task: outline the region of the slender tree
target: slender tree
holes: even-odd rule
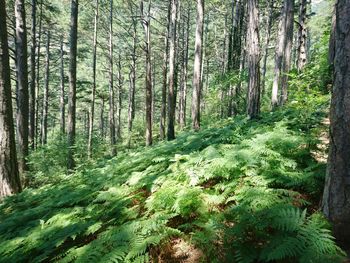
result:
[[[254,118],[258,116],[260,112],[260,68],[259,64],[260,58],[259,35],[259,21],[258,4],[258,0],[248,0],[248,17],[247,40],[247,48],[248,76],[248,88],[247,109],[247,113],[250,118]]]
[[[44,146],[47,142],[48,116],[49,95],[49,89],[50,69],[50,31],[48,31],[47,34],[46,52],[45,73],[45,82],[42,111],[42,115],[41,134],[41,141]]]
[[[60,43],[60,129],[62,134],[65,134],[65,85],[64,64],[64,59],[63,40],[63,36],[61,36]]]
[[[306,21],[307,15],[306,17],[307,11],[307,4],[308,4],[307,0],[300,0],[299,7],[298,31],[298,37],[297,58],[297,67],[299,72],[303,69],[307,62],[307,28]]]
[[[115,143],[116,145],[115,128],[114,103],[114,78],[113,57],[113,0],[110,0],[110,6],[109,27],[109,79],[109,124],[110,132],[111,154],[112,156],[116,155],[116,148]]]
[[[167,90],[168,72],[168,62],[169,42],[170,18],[171,12],[171,2],[170,0],[168,6],[167,25],[166,30],[164,38],[164,47],[165,45],[164,54],[162,72],[162,102],[161,107],[160,128],[160,138],[161,140],[165,139],[165,135],[166,135],[165,131],[166,119],[166,104],[167,100],[166,95],[167,95],[166,88]]]
[[[15,140],[15,135],[13,121],[11,86],[8,44],[7,34],[7,30],[5,2],[4,0],[0,0],[0,106],[0,173],[0,200],[4,197],[21,191],[21,186],[17,163]]]
[[[75,168],[75,164],[73,156],[74,153],[73,148],[75,143],[76,123],[76,83],[77,61],[77,50],[78,12],[78,0],[71,0],[71,13],[70,36],[70,48],[69,71],[69,84],[68,107],[68,121],[67,125],[68,143],[68,150],[67,167],[70,172]]]
[[[350,164],[349,160],[350,152],[350,117],[349,113],[350,105],[350,83],[349,79],[350,73],[350,40],[350,33],[349,29],[350,19],[350,2],[347,0],[338,0],[336,7],[336,23],[334,35],[335,42],[334,73],[334,81],[330,114],[330,146],[325,187],[323,196],[322,209],[327,218],[333,223],[333,227],[334,233],[337,239],[345,244],[349,244],[350,240],[350,232],[349,228],[350,220]]]
[[[29,144],[31,149],[34,150],[35,142],[35,103],[36,105],[35,98],[35,92],[36,70],[36,8],[37,10],[36,5],[37,1],[36,0],[32,0],[31,3],[32,7],[31,14],[31,45],[30,62],[31,68],[30,77],[30,81],[29,104]]]
[[[201,74],[202,68],[202,47],[203,37],[204,15],[204,0],[197,0],[197,13],[196,26],[195,49],[194,67],[193,82],[192,107],[191,111],[192,115],[192,127],[195,131],[200,129],[200,103],[202,84]]]
[[[15,3],[16,29],[16,58],[17,80],[17,136],[18,142],[19,164],[19,170],[21,174],[22,174],[28,170],[27,162],[26,159],[28,155],[28,134],[29,105],[28,84],[27,43],[27,35],[26,22],[25,5],[24,0],[16,0]]]
[[[146,146],[152,145],[152,96],[153,98],[152,91],[152,78],[151,55],[151,37],[150,26],[151,18],[150,20],[151,13],[150,15],[151,7],[151,0],[148,1],[147,13],[145,13],[144,8],[144,2],[141,0],[140,8],[141,10],[141,22],[143,26],[144,30],[145,38],[145,48],[144,48],[146,60],[146,103],[145,107],[146,111]]]
[[[175,81],[176,47],[176,38],[177,16],[178,0],[171,0],[171,15],[169,31],[169,77],[168,100],[168,111],[167,140],[171,140],[175,139],[175,86]]]
[[[96,92],[96,73],[97,53],[97,30],[99,14],[99,0],[95,0],[95,7],[94,26],[93,47],[93,61],[92,65],[93,69],[93,81],[91,95],[90,116],[89,126],[88,141],[88,157],[91,158],[92,156],[92,142],[94,123],[95,100]]]

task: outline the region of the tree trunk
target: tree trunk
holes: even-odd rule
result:
[[[322,205],[323,212],[332,223],[335,237],[341,242],[348,245],[350,241],[350,171],[350,164],[349,160],[350,152],[350,117],[349,113],[350,105],[350,83],[349,79],[350,73],[350,62],[348,58],[350,57],[350,33],[349,29],[350,19],[350,2],[347,0],[338,0],[336,7],[335,46],[334,71],[334,81],[331,106],[330,115],[330,147],[328,161],[327,173]]]
[[[175,80],[176,48],[175,46],[176,36],[177,14],[178,0],[171,0],[171,15],[169,31],[170,42],[169,53],[169,79],[168,102],[168,115],[167,140],[171,140],[175,139],[175,127],[174,129],[175,121]]]
[[[31,56],[30,54],[31,68],[30,88],[29,99],[29,144],[31,149],[34,150],[35,142],[35,92],[36,70],[36,0],[32,0],[31,2],[32,6],[31,16],[32,20],[31,27]]]
[[[128,147],[130,148],[131,144],[131,140],[132,132],[133,122],[135,115],[135,101],[136,79],[136,61],[137,33],[137,24],[136,20],[133,15],[132,17],[133,31],[133,42],[132,49],[131,68],[129,78],[130,85],[129,90],[128,121]],[[133,11],[131,3],[129,3],[131,13],[133,13]]]
[[[97,31],[99,12],[99,0],[95,0],[95,9],[94,26],[93,47],[93,82],[91,94],[90,117],[89,125],[88,138],[88,158],[92,158],[92,139],[93,135],[94,119],[95,102],[96,84],[96,70],[97,50]]]
[[[123,85],[122,67],[121,62],[121,56],[119,52],[118,57],[118,98],[117,117],[118,118],[117,125],[117,139],[120,140],[122,139],[121,129],[122,129],[121,115],[122,107],[122,103]]]
[[[100,126],[99,128],[101,133],[100,134],[101,138],[104,138],[104,113],[105,101],[103,97],[101,97],[101,105],[100,120]]]
[[[109,121],[110,135],[111,151],[111,155],[114,156],[116,155],[116,148],[115,127],[114,106],[114,95],[113,66],[113,0],[110,0],[110,15],[109,20],[110,18],[109,31]]]
[[[46,67],[45,74],[45,84],[43,100],[42,122],[41,129],[41,141],[44,146],[47,142],[47,132],[48,112],[48,107],[49,91],[49,87],[50,67],[50,31],[47,32],[46,54],[46,58],[45,67]]]
[[[193,84],[192,107],[192,127],[195,131],[200,129],[200,103],[202,84],[201,78],[202,60],[202,46],[203,36],[204,14],[204,0],[197,0],[197,13],[196,26],[195,49],[194,65]]]
[[[144,51],[145,49],[146,65],[146,103],[145,107],[146,111],[146,146],[152,145],[152,78],[151,55],[151,44],[150,39],[151,35],[150,30],[150,22],[151,0],[148,0],[148,10],[146,15],[144,11],[143,1],[141,1],[141,22],[143,26],[145,35],[145,46]]]
[[[290,70],[291,64],[291,59],[293,43],[293,39],[294,19],[294,0],[289,0],[287,2],[286,25],[285,23],[286,29],[286,39],[284,57],[283,69],[283,73],[281,83],[281,98],[280,105],[284,105],[287,100],[288,94],[288,74]]]
[[[61,62],[60,69],[60,112],[60,129],[62,134],[65,134],[65,93],[64,74],[64,60],[63,41],[63,36],[61,36],[60,47],[60,53],[61,59],[60,64]]]
[[[17,130],[18,147],[19,159],[19,170],[21,174],[27,171],[28,169],[26,158],[28,155],[28,131],[29,107],[28,84],[27,44],[27,36],[25,8],[24,0],[16,0],[15,3],[16,29],[16,58],[17,80]]]
[[[21,186],[17,163],[15,140],[15,135],[13,121],[11,86],[9,58],[7,31],[5,0],[0,0],[0,106],[0,151],[0,200],[5,197],[21,191]]]
[[[260,111],[260,72],[259,59],[260,55],[259,38],[259,29],[258,27],[259,23],[258,4],[258,0],[248,0],[248,18],[247,39],[248,71],[248,94],[247,109],[247,113],[250,118],[255,118],[259,115]]]
[[[183,76],[182,83],[183,87],[182,88],[182,92],[183,92],[181,104],[180,121],[180,128],[183,129],[186,125],[186,117],[187,97],[187,91],[188,71],[188,61],[189,51],[188,53],[189,47],[189,41],[190,21],[190,15],[191,10],[188,6],[187,18],[186,23],[186,31],[183,32],[184,43],[183,44],[184,51],[183,51],[182,72],[182,78]]]
[[[267,62],[269,47],[271,37],[272,19],[274,7],[274,0],[269,0],[268,3],[266,26],[266,37],[264,47],[264,54],[262,72],[261,94],[263,98],[265,91],[266,74],[267,66]]]
[[[43,10],[43,1],[41,1],[40,4],[40,13],[38,31],[37,52],[36,70],[36,74],[35,89],[36,89],[35,96],[35,104],[36,102],[35,111],[35,145],[38,145],[39,137],[39,130],[38,132],[39,126],[39,101],[40,81],[40,63],[41,43],[42,30]]]
[[[168,69],[168,62],[169,42],[170,21],[171,9],[171,1],[169,1],[168,8],[167,22],[167,26],[164,39],[165,46],[164,53],[163,61],[164,61],[162,68],[162,76],[163,80],[162,85],[162,102],[161,107],[160,128],[160,139],[163,140],[165,139],[165,135],[166,115],[166,103],[167,99],[166,98],[167,94],[166,90],[167,86],[168,77],[167,73]]]
[[[75,143],[76,123],[76,82],[77,60],[77,45],[78,13],[78,0],[71,0],[71,6],[70,43],[70,52],[69,75],[69,85],[68,108],[68,122],[67,126],[68,140],[68,150],[67,167],[69,172],[75,168],[75,164],[73,156],[74,152],[73,153],[73,148]]]
[[[307,31],[306,22],[307,4],[307,0],[300,0],[299,13],[299,24],[298,37],[297,58],[297,67],[299,72],[303,69],[307,62]]]
[[[291,54],[293,35],[293,30],[294,0],[284,0],[284,3],[279,24],[278,41],[276,48],[275,62],[274,77],[272,93],[272,107],[276,107],[281,103],[283,104],[287,98],[287,76],[283,75],[289,71],[290,65]],[[280,99],[278,95],[280,89],[282,95]]]

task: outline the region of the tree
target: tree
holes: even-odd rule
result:
[[[111,154],[112,156],[116,155],[116,150],[115,143],[116,145],[115,128],[114,103],[114,78],[113,57],[113,0],[110,0],[110,12],[109,23],[110,21],[109,28],[109,81],[109,120],[110,134]]]
[[[95,0],[95,7],[94,26],[93,47],[93,61],[92,65],[93,75],[93,79],[91,95],[90,119],[89,124],[88,145],[88,157],[91,158],[92,156],[92,139],[93,135],[94,119],[95,106],[96,86],[96,72],[97,52],[97,30],[99,14],[99,0]]]
[[[307,62],[307,29],[306,22],[307,4],[307,0],[300,0],[299,9],[298,31],[298,37],[297,58],[297,66],[299,72],[303,69]]]
[[[140,8],[141,10],[141,22],[143,26],[145,35],[145,48],[144,48],[146,60],[146,117],[146,146],[152,145],[152,89],[152,78],[151,55],[151,43],[150,22],[151,0],[148,1],[148,7],[147,14],[145,14],[144,9],[144,2],[141,0]]]
[[[0,0],[0,106],[0,151],[0,200],[4,197],[21,191],[21,186],[17,163],[14,128],[13,121],[13,113],[12,106],[10,74],[9,55],[8,47],[6,15],[5,2],[4,0]]]
[[[197,0],[197,13],[196,26],[195,49],[194,67],[193,82],[192,107],[191,114],[192,112],[192,127],[195,131],[200,129],[200,103],[202,84],[201,71],[202,73],[202,45],[203,37],[204,15],[204,0]]]
[[[25,6],[24,0],[16,0],[15,3],[16,29],[16,59],[17,81],[17,136],[18,142],[19,164],[19,170],[21,174],[22,174],[28,170],[27,162],[26,159],[28,155],[28,131],[29,107],[28,82],[27,45],[27,36]]]
[[[350,152],[350,83],[349,79],[350,73],[350,62],[348,58],[350,57],[350,33],[349,29],[350,19],[350,2],[347,0],[338,0],[336,7],[336,22],[334,35],[335,43],[334,72],[334,80],[331,104],[330,117],[330,147],[329,151],[327,173],[322,205],[323,212],[326,216],[333,224],[334,234],[339,241],[346,242],[345,244],[349,244],[350,230],[349,232],[350,214],[350,164],[349,160]]]
[[[73,148],[75,143],[76,121],[76,82],[77,60],[77,45],[78,13],[78,0],[71,0],[71,12],[70,35],[70,47],[69,70],[69,84],[68,107],[68,121],[67,125],[68,143],[68,150],[67,167],[70,172],[75,168],[75,164],[73,156]]]
[[[43,101],[42,114],[41,135],[41,141],[44,146],[47,142],[47,130],[48,116],[49,96],[49,88],[50,68],[50,31],[47,32],[46,54],[46,63],[45,68],[46,66],[45,75],[45,83]]]
[[[60,45],[60,129],[62,134],[65,134],[65,84],[64,65],[64,59],[63,40],[63,36],[61,36]]]
[[[168,115],[167,136],[167,140],[171,140],[175,139],[175,126],[174,128],[175,122],[175,75],[176,53],[176,38],[177,16],[178,0],[171,0],[171,15],[169,31],[169,39],[170,37],[169,45],[169,76],[168,99]]]
[[[259,29],[258,27],[259,23],[258,4],[258,0],[248,0],[248,18],[247,39],[247,43],[248,79],[248,84],[247,113],[250,118],[254,118],[258,116],[260,112],[260,68],[259,64],[260,58],[259,35]]]
[[[35,128],[36,130],[35,121],[35,91],[36,69],[36,4],[37,0],[32,0],[31,5],[32,3],[31,18],[31,49],[30,58],[31,66],[30,81],[29,104],[29,144],[31,149],[34,150],[35,142]]]
[[[293,36],[294,9],[294,0],[284,0],[283,8],[281,13],[279,25],[278,40],[276,47],[275,62],[274,77],[271,102],[273,107],[275,107],[285,102],[287,98],[287,77],[286,73],[288,73],[290,66],[291,53]],[[279,91],[282,93],[279,99]]]

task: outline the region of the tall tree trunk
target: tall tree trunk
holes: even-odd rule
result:
[[[100,126],[99,128],[101,133],[100,134],[101,138],[104,138],[104,113],[105,101],[103,97],[101,97],[101,104],[100,119]]]
[[[71,8],[70,41],[70,52],[69,75],[69,85],[68,108],[68,121],[67,125],[68,141],[68,149],[67,168],[70,173],[75,167],[75,162],[73,156],[74,153],[73,148],[75,143],[76,125],[76,82],[77,60],[77,45],[78,13],[78,0],[71,0]]]
[[[259,35],[259,27],[258,29],[259,21],[258,4],[258,0],[248,0],[248,17],[247,40],[248,69],[248,94],[247,109],[247,113],[250,118],[254,118],[258,116],[260,112],[260,69],[259,62],[260,58]]]
[[[262,97],[264,96],[265,90],[266,75],[267,67],[267,62],[269,47],[271,36],[272,20],[274,5],[274,0],[269,0],[268,3],[267,13],[266,16],[267,16],[266,23],[266,37],[264,47],[264,54],[262,70],[262,75],[261,92]]]
[[[41,130],[41,141],[44,146],[47,142],[47,133],[48,113],[48,108],[49,92],[49,88],[50,68],[50,31],[47,32],[46,54],[46,58],[45,67],[46,67],[45,74],[45,83],[43,101],[42,121]]]
[[[36,89],[35,94],[35,140],[35,145],[38,145],[39,137],[39,130],[38,132],[39,124],[39,101],[40,81],[40,64],[41,44],[42,29],[43,11],[43,1],[41,1],[40,4],[40,12],[38,30],[37,52],[36,70],[36,74],[35,89]]]
[[[176,36],[177,14],[178,0],[171,0],[171,15],[169,31],[170,42],[169,47],[169,79],[168,102],[168,115],[167,140],[171,140],[175,139],[175,86],[175,81],[176,47]]]
[[[61,36],[60,45],[60,57],[61,55],[60,62],[60,129],[62,134],[65,134],[65,93],[64,66],[64,59],[63,40],[63,36]]]
[[[110,135],[111,151],[111,155],[114,156],[116,155],[116,149],[115,126],[114,105],[114,94],[113,63],[113,0],[110,0],[110,15],[109,20],[110,18],[109,25],[109,121]]]
[[[350,62],[348,58],[350,57],[350,33],[349,29],[350,19],[350,1],[346,0],[338,0],[336,7],[335,46],[334,69],[334,81],[331,106],[330,115],[330,146],[325,187],[323,196],[322,209],[327,218],[333,223],[334,236],[341,242],[348,246],[350,239],[350,230],[349,226],[350,222],[350,164],[349,160],[350,152],[350,116],[349,112],[350,106],[350,83],[349,79],[350,73]]]
[[[130,69],[131,67],[129,78],[130,85],[129,90],[128,121],[128,147],[132,146],[131,145],[131,141],[133,122],[135,115],[135,101],[136,79],[136,61],[137,33],[137,24],[136,20],[133,15],[132,17],[133,33],[132,55]],[[133,9],[131,3],[129,3],[129,7],[132,14],[133,13]]]
[[[194,65],[193,84],[192,107],[191,114],[192,112],[192,127],[195,131],[200,129],[200,103],[202,84],[201,78],[202,60],[202,45],[203,37],[204,15],[204,0],[197,0],[197,13],[196,26],[195,49]]]
[[[180,127],[183,129],[186,125],[186,112],[187,104],[187,91],[188,71],[188,61],[189,51],[188,53],[189,47],[189,40],[190,22],[190,18],[191,10],[189,7],[188,9],[186,21],[186,28],[183,35],[184,39],[183,47],[184,49],[183,53],[182,70],[182,78],[183,76],[182,85],[183,85],[182,90],[183,94],[182,96],[180,118]]]
[[[88,157],[91,158],[92,156],[92,139],[93,135],[94,119],[95,103],[96,83],[96,70],[97,50],[97,31],[99,12],[99,0],[95,0],[95,9],[94,26],[93,47],[93,84],[91,94],[90,116],[89,126],[88,137]]]
[[[14,126],[13,123],[13,115],[12,104],[10,71],[7,32],[5,1],[4,0],[0,0],[0,106],[0,152],[0,200],[4,197],[21,191],[21,185],[18,170],[16,151]]]
[[[167,115],[166,107],[167,97],[166,99],[167,94],[166,90],[167,88],[168,74],[167,75],[168,67],[168,62],[169,42],[170,21],[171,9],[171,1],[169,1],[168,8],[167,22],[167,26],[164,39],[165,46],[164,53],[162,71],[162,102],[161,107],[160,128],[160,140],[164,140],[166,135],[165,131],[166,119],[166,113]]]
[[[122,126],[121,118],[122,104],[123,85],[122,67],[121,62],[121,56],[119,52],[118,57],[118,98],[117,117],[118,118],[117,125],[117,136],[118,140],[121,140],[122,138],[121,132]]]
[[[286,72],[285,70],[289,70],[293,35],[293,18],[294,0],[284,0],[281,16],[279,24],[278,41],[276,48],[275,61],[274,77],[272,93],[272,106],[275,107],[279,105],[279,103],[283,103],[286,98],[279,98],[279,91],[281,91],[282,96],[286,96],[287,89],[286,82],[286,78],[282,78]]]
[[[190,9],[191,8],[188,8],[187,17],[187,19],[185,14],[184,16],[182,30],[182,49],[181,78],[180,85],[179,112],[179,120],[180,128],[183,129],[186,125],[186,119],[185,121],[186,115],[185,117],[186,111],[187,89],[187,72],[188,44],[188,37]]]
[[[151,44],[150,22],[151,0],[148,1],[148,10],[146,15],[144,12],[144,8],[143,1],[141,0],[141,22],[144,28],[145,38],[145,46],[144,51],[145,49],[146,63],[146,106],[145,104],[146,112],[146,146],[152,145],[152,78],[151,55]]]
[[[32,0],[31,2],[32,6],[31,17],[31,52],[30,58],[31,64],[30,84],[29,101],[29,144],[31,149],[34,150],[35,142],[35,92],[36,70],[36,0]]]
[[[299,25],[298,36],[297,59],[297,67],[299,72],[303,69],[307,62],[307,31],[306,22],[307,4],[307,0],[300,0],[299,11],[299,22],[298,27]]]
[[[26,158],[28,155],[28,132],[29,106],[28,83],[28,75],[27,52],[27,35],[26,22],[25,7],[24,0],[16,0],[15,3],[16,29],[16,58],[17,80],[18,87],[17,88],[17,134],[18,142],[19,164],[19,170],[21,174],[27,171],[28,169]]]
[[[288,74],[290,70],[291,66],[291,59],[293,43],[293,39],[294,19],[294,0],[290,0],[286,3],[288,4],[286,16],[286,39],[284,57],[283,69],[283,73],[281,83],[281,98],[280,105],[284,105],[287,100],[288,94]]]

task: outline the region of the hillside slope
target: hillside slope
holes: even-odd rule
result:
[[[28,189],[18,195],[8,198],[0,206],[0,262],[203,262],[261,262],[289,260],[285,262],[337,262],[342,258],[342,252],[334,243],[327,223],[317,211],[323,186],[325,164],[314,159],[312,152],[317,151],[318,137],[324,128],[322,124],[328,104],[328,97],[321,97],[311,104],[306,101],[294,103],[282,110],[265,114],[258,120],[248,120],[241,116],[215,124],[197,133],[183,132],[175,141],[162,143],[150,148],[140,148],[132,152],[121,153],[116,158],[100,161],[96,166],[87,165],[80,168],[74,175],[66,176],[59,182],[48,184],[38,189]]]

